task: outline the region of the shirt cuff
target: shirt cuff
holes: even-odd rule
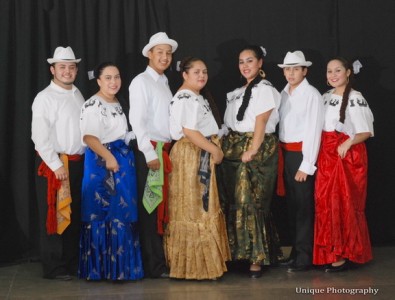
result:
[[[48,165],[48,166],[53,172],[57,170],[58,169],[63,166],[63,164],[61,160],[58,160],[53,162],[49,164]]]
[[[308,162],[303,160],[299,168],[299,170],[309,175],[314,175],[315,172],[317,168],[312,164]]]
[[[144,153],[145,158],[147,163],[156,159],[158,159],[157,153],[156,152],[154,148],[153,150],[151,150],[146,153]]]

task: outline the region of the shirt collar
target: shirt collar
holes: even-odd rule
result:
[[[304,78],[302,82],[293,90],[292,95],[295,95],[301,93],[305,88],[305,87],[309,85],[309,84],[306,78]],[[289,96],[289,85],[288,83],[284,89],[284,90]]]
[[[51,80],[50,84],[51,88],[52,88],[57,91],[63,93],[74,93],[77,89],[75,85],[72,85],[72,89],[71,90],[65,89],[58,85],[52,80]]]
[[[149,75],[155,80],[153,81],[166,83],[168,82],[167,77],[163,74],[159,74],[151,67],[149,66],[148,65],[146,70]]]

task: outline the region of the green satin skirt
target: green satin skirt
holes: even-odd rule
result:
[[[253,133],[241,133],[232,131],[222,140],[222,149],[224,153],[224,160],[218,168],[218,177],[221,206],[226,218],[229,245],[231,250],[232,260],[247,260],[253,263],[265,265],[275,265],[283,256],[277,231],[272,216],[270,208],[277,176],[278,150],[278,137],[273,134],[266,134],[263,143],[253,161],[246,163],[241,163],[241,155],[252,145]]]

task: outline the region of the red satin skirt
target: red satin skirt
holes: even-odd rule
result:
[[[351,147],[344,158],[340,158],[337,151],[338,146],[349,138],[346,134],[334,132],[323,132],[317,166],[317,172],[315,184],[315,225],[313,259],[313,263],[317,265],[328,264],[344,258],[357,263],[365,263],[373,258],[365,213],[367,189],[367,155],[365,143],[360,143]]]

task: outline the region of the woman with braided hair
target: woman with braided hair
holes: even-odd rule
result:
[[[330,60],[327,66],[327,76],[328,84],[334,88],[324,94],[325,118],[319,155],[317,165],[318,170],[315,185],[315,226],[313,258],[313,263],[317,265],[327,265],[325,272],[337,272],[347,270],[351,262],[362,264],[372,259],[371,247],[365,214],[365,210],[367,187],[367,154],[364,141],[374,135],[373,126],[373,116],[367,102],[361,93],[352,89],[353,77],[353,67],[343,58],[339,57]]]
[[[261,276],[261,266],[276,264],[279,258],[282,258],[278,235],[272,220],[270,209],[277,171],[278,151],[278,137],[274,134],[279,120],[278,108],[280,104],[280,93],[265,79],[265,74],[262,69],[264,49],[258,46],[252,45],[242,49],[239,55],[239,69],[246,82],[243,86],[227,94],[227,105],[224,118],[225,125],[230,129],[230,133],[223,138],[222,147],[224,158],[219,168],[221,204],[226,217],[229,242],[232,256],[232,260],[247,260],[250,264],[250,278],[257,278]]]

